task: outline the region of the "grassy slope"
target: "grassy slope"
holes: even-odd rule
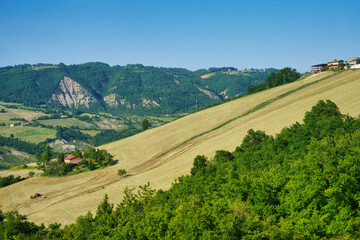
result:
[[[94,212],[105,193],[109,194],[110,202],[121,202],[123,189],[127,186],[135,187],[150,181],[153,188],[168,188],[173,180],[178,176],[189,173],[194,157],[199,154],[204,154],[210,157],[218,150],[222,149],[232,151],[239,145],[249,128],[265,130],[269,134],[274,134],[278,132],[284,127],[302,119],[305,113],[320,99],[329,99],[336,103],[342,112],[355,116],[360,115],[358,92],[360,88],[360,70],[339,73],[332,76],[332,72],[324,73],[307,79],[249,96],[184,117],[168,124],[145,132],[126,139],[103,146],[120,161],[116,165],[97,171],[61,178],[43,178],[37,177],[0,189],[0,203],[4,211],[17,209],[23,214],[27,214],[30,220],[40,223],[60,222],[65,224],[73,222],[78,215],[86,214],[90,210]],[[117,174],[118,168],[126,168],[131,176],[121,179]],[[46,194],[46,198],[32,200],[28,197],[36,192]],[[300,88],[312,82],[317,82],[302,89]],[[260,108],[256,108],[259,104],[267,102]],[[280,96],[291,91],[292,94]],[[249,113],[253,108],[258,110]],[[322,81],[315,81],[326,78]]]
[[[0,109],[3,109],[7,112],[3,113],[0,113],[0,123],[4,123],[8,124],[17,122],[19,121],[12,121],[9,119],[14,118],[23,118],[29,121],[33,120],[33,119],[38,117],[48,115],[37,111],[32,111],[20,109],[16,109],[8,108],[5,106],[10,103],[8,103],[7,104],[0,102]],[[17,104],[13,104],[11,103],[13,105],[19,105]]]
[[[11,175],[24,177],[28,177],[29,172],[34,172],[36,176],[41,174],[43,172],[41,171],[36,169],[36,164],[34,163],[27,163],[28,168],[22,168],[22,166],[20,166],[14,167],[5,171],[0,171],[0,177],[3,177]]]
[[[25,141],[31,142],[34,143],[38,143],[44,141],[48,138],[55,138],[56,130],[54,129],[50,129],[38,127],[22,126],[9,127],[5,126],[0,126],[0,135],[7,137],[11,136],[10,135],[10,134],[14,134],[15,138],[19,138]]]
[[[36,161],[35,156],[30,154],[18,151],[13,148],[5,146],[0,146],[0,164],[1,168],[6,168],[10,168],[16,166],[21,166],[24,164],[28,164]],[[0,178],[4,175],[8,174],[8,171],[1,171],[1,169],[0,170]]]

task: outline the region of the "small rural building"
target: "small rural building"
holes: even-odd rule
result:
[[[20,122],[21,126],[26,126],[32,124],[29,122],[21,122],[21,124]]]
[[[322,72],[324,67],[328,65],[326,64],[319,64],[311,66],[312,68],[312,74],[322,73],[320,72]]]
[[[329,63],[327,64],[330,70],[331,68],[334,69],[339,69],[343,68],[344,64],[344,61],[343,60],[339,60],[335,59],[334,61],[327,62]]]
[[[349,67],[352,69],[360,69],[360,58],[354,57],[350,58],[349,57],[348,63],[349,61]]]
[[[353,65],[360,64],[360,58],[356,57],[351,57],[353,58],[349,58],[348,61],[349,65]]]
[[[70,164],[75,164],[77,165],[81,160],[82,162],[83,158],[67,154],[66,156],[65,154],[65,157],[64,162]]]

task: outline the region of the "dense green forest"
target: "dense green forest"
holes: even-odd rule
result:
[[[257,92],[267,89],[282,85],[288,83],[294,82],[295,81],[301,77],[301,74],[296,71],[296,69],[288,68],[290,67],[286,67],[277,72],[277,73],[273,72],[271,73],[266,77],[265,81],[260,83],[249,86],[248,87],[247,93],[251,94]]]
[[[58,92],[58,84],[64,76],[68,77],[80,84],[94,100],[90,104],[89,108],[81,104],[77,108],[87,112],[96,112],[103,111],[118,114],[126,112],[141,114],[173,114],[185,112],[191,112],[199,108],[240,95],[245,95],[248,86],[262,82],[270,73],[279,71],[274,69],[239,71],[233,67],[213,68],[194,71],[178,68],[162,68],[139,65],[113,66],[97,62],[66,66],[68,65],[61,64],[56,65],[46,64],[31,65],[27,64],[0,68],[0,101],[15,102],[34,107],[41,105],[46,105],[51,108],[63,109],[62,105],[51,100],[52,94]],[[211,97],[199,89],[209,91],[213,96]],[[209,73],[213,74],[207,78],[200,77]],[[231,75],[226,71],[231,70]]]
[[[267,135],[261,131],[249,130],[241,145],[232,152],[219,150],[211,160],[203,156],[196,156],[190,175],[179,177],[167,191],[151,189],[150,184],[140,187],[137,191],[127,188],[121,203],[115,206],[109,202],[107,196],[99,206],[95,216],[90,213],[77,219],[75,223],[61,228],[60,224],[53,223],[47,228],[26,221],[26,217],[14,212],[0,214],[0,237],[11,239],[125,239],[348,239],[360,239],[360,216],[359,207],[360,185],[360,119],[342,115],[334,102],[328,101],[320,101],[305,115],[303,124],[297,123],[284,129],[274,137]]]

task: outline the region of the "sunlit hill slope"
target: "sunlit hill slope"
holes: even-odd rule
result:
[[[200,155],[213,156],[216,150],[227,150],[232,151],[239,145],[249,129],[263,130],[268,134],[275,134],[283,128],[292,124],[297,121],[301,122],[305,112],[310,110],[317,101],[323,99],[329,99],[336,103],[342,113],[358,116],[360,112],[360,98],[358,94],[360,90],[360,70],[350,70],[341,72],[327,72],[299,81],[235,100],[227,103],[189,115],[163,126],[149,130],[134,136],[102,146],[112,154],[118,160],[116,165],[104,169],[77,175],[57,178],[37,177],[0,189],[0,203],[3,211],[17,210],[36,223],[51,223],[56,222],[67,224],[74,222],[79,215],[83,215],[90,211],[95,212],[97,206],[107,192],[111,202],[117,203],[121,201],[124,187],[135,187],[150,182],[152,187],[156,189],[165,189],[169,187],[176,177],[189,173],[195,156]],[[128,172],[128,176],[124,177],[118,176],[116,171],[121,168],[125,168]],[[29,196],[37,192],[42,193],[45,197],[30,200]]]

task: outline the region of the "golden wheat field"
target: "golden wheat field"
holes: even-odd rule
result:
[[[342,113],[356,116],[360,115],[360,70],[351,70],[338,73],[327,72],[299,81],[245,97],[208,109],[187,116],[157,128],[151,129],[142,133],[101,147],[110,152],[118,161],[116,165],[104,169],[77,175],[57,178],[43,177],[35,177],[0,189],[0,202],[2,211],[18,210],[22,214],[26,214],[31,221],[48,224],[55,222],[66,224],[73,223],[79,215],[83,215],[90,211],[95,214],[97,206],[107,193],[111,202],[118,203],[122,200],[123,190],[127,187],[136,187],[150,182],[152,187],[156,189],[168,189],[176,177],[189,173],[195,155],[205,155],[211,158],[217,150],[227,150],[232,151],[241,144],[243,138],[249,129],[263,130],[268,134],[276,134],[283,128],[303,119],[304,114],[320,99],[329,99],[337,104]],[[128,177],[118,177],[117,170],[121,168],[125,168],[128,172]],[[38,192],[45,196],[35,199],[29,199],[30,195]]]
[[[21,109],[16,109],[5,107],[9,104],[6,104],[2,102],[0,102],[0,109],[4,109],[5,111],[5,113],[1,113],[0,116],[0,122],[10,123],[11,122],[10,119],[13,118],[23,118],[29,121],[42,116],[46,116],[47,114],[42,113],[38,111],[32,111]],[[11,103],[11,105],[18,105],[15,103]]]

